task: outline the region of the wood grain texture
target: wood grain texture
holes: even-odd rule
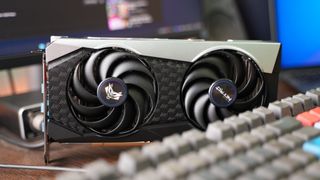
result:
[[[117,159],[120,152],[127,149],[131,147],[141,146],[141,143],[135,144],[130,143],[130,144],[86,144],[77,145],[73,144],[58,144],[56,143],[51,145],[51,159],[53,162],[49,164],[53,166],[74,167],[81,167],[86,164],[97,159],[102,158],[112,163],[116,162]],[[14,164],[37,165],[44,165],[43,158],[43,149],[29,150],[17,147],[6,143],[7,142],[0,141],[0,164]],[[29,179],[33,180],[40,179],[52,179],[59,172],[42,171],[20,170],[4,169],[0,169],[0,180],[5,179],[5,180],[18,179]],[[280,81],[278,89],[278,99],[293,95],[297,93],[293,88],[281,81]]]

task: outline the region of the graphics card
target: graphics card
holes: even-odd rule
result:
[[[139,39],[105,38],[96,38],[76,39],[64,37],[54,38],[46,50],[44,64],[44,90],[46,118],[46,129],[49,141],[64,142],[82,142],[147,141],[159,139],[170,134],[180,132],[195,126],[203,131],[208,123],[263,105],[276,99],[279,63],[280,44],[258,41],[228,41],[224,42],[195,40]]]

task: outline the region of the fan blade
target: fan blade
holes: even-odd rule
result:
[[[208,56],[210,57],[206,57],[196,62],[193,67],[192,70],[195,69],[202,67],[207,67],[211,69],[216,72],[219,76],[219,78],[231,78],[231,66],[225,62],[228,62],[220,57],[216,56]]]
[[[150,77],[151,80],[152,78],[153,77],[151,73],[142,63],[137,61],[131,61],[133,60],[129,61],[122,62],[115,67],[112,74],[113,77],[119,77],[125,73],[129,73],[134,71],[135,72],[140,72],[149,77]]]
[[[207,93],[205,93],[202,95],[195,101],[193,109],[193,112],[195,119],[202,129],[206,129],[208,121],[206,116],[207,109],[205,108],[207,103],[209,100],[209,98]]]
[[[155,95],[156,93],[154,89],[153,84],[146,78],[141,75],[137,74],[126,74],[122,79],[126,84],[135,86],[145,91],[145,96],[146,94],[149,98],[151,104],[149,105],[153,107],[155,105],[156,97]]]
[[[250,94],[254,88],[254,87],[257,83],[257,77],[256,70],[254,66],[251,62],[248,61],[247,64],[248,62],[247,71],[248,69],[247,77],[247,81],[245,85],[239,89],[238,94],[238,96],[239,98],[244,97]]]
[[[116,122],[116,121],[119,117],[121,113],[121,109],[123,108],[112,108],[108,114],[108,115],[100,119],[93,121],[86,121],[79,119],[80,122],[87,126],[91,128],[98,129],[104,129]]]
[[[211,103],[210,102],[207,108],[207,114],[209,122],[214,122],[218,120],[219,118],[216,112],[215,106]]]
[[[84,70],[86,83],[90,86],[89,87],[93,89],[94,90],[96,90],[98,85],[96,80],[95,78],[94,71],[95,73],[94,67],[95,63],[98,58],[104,51],[105,50],[103,50],[93,53],[85,64]]]
[[[217,108],[216,106],[216,111],[219,117],[222,119],[229,117],[233,115],[235,115],[226,108]]]
[[[124,59],[136,59],[136,57],[128,53],[122,52],[114,52],[109,54],[101,61],[99,71],[99,73],[101,80],[103,80],[107,77],[111,76],[112,70],[113,72],[113,67],[112,67],[114,63],[119,62],[123,62]]]
[[[69,94],[69,98],[72,105],[75,110],[81,114],[87,116],[91,117],[98,116],[105,113],[107,110],[107,109],[104,105],[96,106],[86,106],[79,104],[77,103],[79,102],[75,102],[75,101]]]
[[[79,98],[83,100],[91,103],[95,103],[98,104],[99,102],[98,98],[94,95],[87,91],[82,85],[79,80],[77,76],[79,68],[79,64],[78,64],[75,69],[74,74],[73,72],[73,77],[72,81],[73,89]]]
[[[193,69],[193,71],[186,77],[182,87],[182,89],[184,89],[193,82],[197,80],[198,79],[207,79],[212,81],[212,82],[218,79],[219,79],[217,74],[213,73],[215,72],[211,70],[206,67],[202,67],[198,69]]]
[[[263,104],[263,101],[260,101],[262,102],[258,104],[259,98],[263,98],[262,95],[264,87],[263,83],[259,88],[257,92],[256,92],[254,96],[250,97],[250,99],[240,100],[242,99],[237,99],[233,105],[232,104],[232,109],[239,111],[243,111],[249,109],[253,109],[255,107],[259,106]]]
[[[189,113],[191,109],[191,107],[194,102],[196,97],[200,95],[201,93],[206,92],[206,94],[211,84],[207,82],[203,82],[199,81],[200,82],[197,82],[188,88],[185,94],[184,101],[184,103],[187,115],[192,118]]]

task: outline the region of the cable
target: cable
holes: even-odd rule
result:
[[[43,137],[38,137],[40,138],[34,141],[28,141],[22,140],[12,135],[9,135],[9,133],[5,133],[5,131],[4,130],[1,134],[0,132],[0,139],[1,139],[11,144],[25,148],[32,149],[39,148],[44,146],[44,142]]]
[[[15,90],[14,80],[13,76],[12,71],[13,70],[9,69],[6,71],[7,73],[10,85],[11,91],[12,94],[16,94],[16,88]]]
[[[4,164],[0,164],[0,168],[9,169],[16,169],[33,170],[38,170],[55,171],[59,171],[76,172],[85,173],[86,171],[86,170],[79,168],[68,168],[64,167],[48,166],[38,166],[24,165],[20,165]]]

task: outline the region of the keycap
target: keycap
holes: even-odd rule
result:
[[[251,132],[251,134],[257,137],[263,142],[265,142],[274,138],[278,136],[277,135],[275,132],[268,129],[264,127],[260,127],[253,129]]]
[[[320,117],[320,107],[315,107],[317,108],[314,108],[309,111],[310,113],[311,114],[317,116],[319,119]]]
[[[242,144],[237,142],[232,139],[228,139],[223,141],[222,141],[217,144],[218,148],[228,153],[230,156],[233,155],[243,152],[245,149],[245,148]]]
[[[277,168],[281,169],[287,172],[288,173],[292,173],[296,170],[303,167],[303,166],[304,165],[299,162],[286,156],[283,157],[277,158],[272,162],[272,165]]]
[[[217,165],[215,165],[210,168],[211,173],[222,179],[231,179],[240,174],[241,173],[241,169],[236,166],[233,165],[227,162],[222,162]]]
[[[162,178],[170,180],[174,180],[182,178],[187,175],[188,171],[184,167],[179,165],[179,163],[175,160],[169,160],[159,165],[156,171],[161,177]]]
[[[186,131],[182,133],[182,138],[189,142],[193,148],[194,149],[196,150],[208,145],[210,142],[206,137],[205,133],[199,130],[195,129],[191,129],[191,130]]]
[[[301,127],[302,127],[301,123],[294,118],[292,117],[284,117],[277,121],[266,125],[266,128],[271,130],[277,133],[278,135],[279,136],[292,131]]]
[[[254,113],[260,116],[262,119],[264,123],[265,124],[273,122],[276,120],[275,116],[272,111],[262,106],[259,107],[254,109],[253,108],[253,113]]]
[[[227,158],[228,156],[227,152],[224,151],[220,149],[215,145],[210,145],[201,149],[200,148],[199,155],[201,156],[205,159],[210,163],[215,163],[219,161]]]
[[[298,137],[306,141],[310,139],[319,135],[320,135],[320,130],[312,127],[308,127],[308,126],[297,130],[292,133],[293,135]]]
[[[164,179],[160,176],[159,175],[156,170],[152,168],[148,168],[148,169],[142,171],[135,175],[133,179],[136,180],[148,180],[152,179],[153,180],[162,180]]]
[[[311,176],[315,178],[320,179],[320,162],[318,161],[316,162],[315,162],[308,166],[305,170],[306,173]]]
[[[319,158],[320,158],[320,136],[318,136],[308,141],[303,144],[303,150],[305,151],[313,154]]]
[[[166,146],[165,146],[160,142],[156,142],[158,141],[154,142],[153,142],[142,147],[142,153],[146,156],[155,164],[163,162],[168,160],[172,158],[173,156],[173,155],[170,149]]]
[[[301,171],[297,171],[299,172],[295,173],[288,178],[290,180],[317,180],[317,179],[307,174],[305,173],[307,172]]]
[[[260,116],[249,111],[245,111],[247,112],[241,113],[239,114],[239,118],[241,118],[245,120],[249,125],[250,128],[253,129],[257,127],[262,125],[263,123],[263,121],[261,117]]]
[[[320,121],[320,118],[314,115],[309,113],[310,112],[304,112],[302,113],[297,115],[296,118],[297,120],[301,122],[303,126],[313,126],[315,123]]]
[[[252,150],[250,150],[247,152],[247,156],[251,157],[249,158],[253,158],[255,159],[261,163],[263,163],[270,160],[276,156],[276,154],[271,151],[268,150],[261,147],[258,147]]]
[[[120,156],[118,162],[118,170],[122,173],[126,175],[133,175],[139,171],[140,171],[149,167],[151,164],[150,160],[137,149],[131,149],[133,150],[126,151],[120,154]]]
[[[306,95],[310,97],[312,100],[314,104],[314,105],[319,106],[320,106],[320,91],[316,89],[310,89],[312,90],[308,90],[306,93]]]
[[[301,147],[304,141],[304,140],[296,136],[294,136],[291,134],[286,134],[286,135],[279,137],[278,141],[279,139],[279,143],[280,142],[289,146],[290,146],[291,149],[294,149],[298,147]]]
[[[307,111],[313,108],[314,107],[313,102],[311,98],[312,97],[307,96],[303,94],[299,93],[299,94],[293,96],[293,98],[298,100],[303,104],[304,110],[305,111]]]
[[[239,176],[236,180],[262,180],[260,179],[262,178],[257,175],[251,172],[249,173],[247,173]]]
[[[291,116],[291,111],[289,105],[286,104],[279,101],[274,101],[276,102],[269,103],[268,108],[270,110],[274,113],[277,119],[287,116]]]
[[[316,160],[316,156],[310,153],[306,152],[301,149],[299,149],[294,151],[293,151],[289,153],[289,158],[293,159],[302,163],[305,165],[306,165]]]
[[[304,110],[303,111],[303,106],[301,102],[299,100],[289,97],[282,99],[281,102],[286,104],[290,106],[291,112],[293,116],[297,116],[296,115],[303,112]]]
[[[208,161],[201,156],[195,153],[196,152],[191,152],[179,158],[178,163],[179,161],[180,166],[182,166],[186,169],[187,169],[189,173],[200,169],[205,167],[209,164]]]
[[[187,153],[191,151],[192,149],[189,143],[179,135],[177,134],[172,135],[168,136],[163,139],[163,145],[167,146],[172,152],[177,157]]]
[[[206,170],[200,170],[199,172],[193,173],[188,176],[187,180],[220,180],[222,179],[218,177],[211,173],[209,170],[205,169]]]
[[[242,172],[248,171],[254,168],[260,164],[259,161],[253,158],[250,158],[250,157],[243,154],[242,154],[240,155],[239,155],[230,159],[229,162],[231,164],[235,166],[236,166],[241,169]]]
[[[256,146],[260,145],[261,141],[259,138],[254,135],[251,134],[247,132],[240,134],[235,137],[235,141],[240,143],[246,147],[248,149],[249,149]]]
[[[320,122],[316,122],[318,123],[315,123],[313,127],[317,129],[320,129]]]
[[[273,141],[268,142],[263,145],[263,148],[268,150],[271,151],[279,156],[282,154],[287,153],[290,149],[290,147],[286,145],[281,143],[281,142],[275,140],[271,140]]]
[[[112,165],[108,163],[104,160],[97,160],[95,161],[90,163],[84,166],[83,169],[86,170],[85,176],[89,179],[95,180],[104,179],[117,179],[116,168]]]
[[[255,174],[263,179],[276,179],[274,180],[279,179],[285,177],[287,173],[283,170],[275,167],[271,165],[267,164],[268,165],[265,165],[261,167],[259,167],[255,170]]]
[[[217,142],[230,137],[233,137],[234,134],[233,129],[231,126],[220,121],[216,121],[218,122],[210,123],[208,126],[206,132],[206,137],[211,140],[215,142]]]
[[[239,118],[236,116],[232,116],[230,117],[225,119],[224,122],[225,124],[229,124],[233,129],[236,134],[243,133],[241,132],[249,131],[249,127],[247,122],[243,119]]]

